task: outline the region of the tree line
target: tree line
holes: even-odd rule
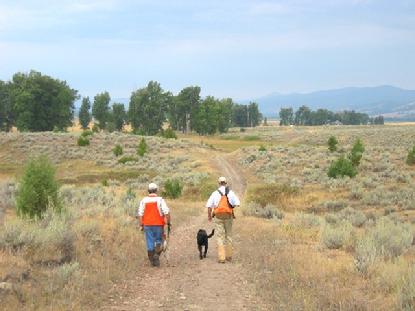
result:
[[[111,103],[111,98],[108,92],[99,93],[92,99],[83,96],[79,114],[79,123],[85,130],[93,119],[96,130],[121,131],[126,124],[130,124],[134,132],[147,135],[154,135],[161,131],[166,120],[172,129],[181,131],[185,133],[193,131],[201,135],[207,135],[226,132],[231,126],[246,127],[255,127],[261,122],[262,116],[256,103],[245,105],[236,104],[231,98],[218,99],[212,96],[200,97],[201,89],[197,86],[190,86],[183,89],[176,95],[162,89],[159,83],[151,80],[146,87],[133,91],[130,97],[128,109],[121,103]],[[40,73],[35,70],[28,73],[16,73],[10,81],[0,81],[0,130],[8,131],[15,125],[19,131],[41,131],[64,130],[73,124],[75,105],[75,101],[81,98],[77,90],[73,89],[65,82]]]
[[[280,121],[280,125],[301,125],[310,126],[331,124],[337,122],[339,122],[344,125],[356,125],[377,124],[384,125],[384,116],[378,116],[374,118],[370,118],[368,114],[351,111],[333,112],[326,109],[319,109],[315,111],[312,110],[308,107],[303,105],[295,111],[291,108],[281,108],[279,113]]]

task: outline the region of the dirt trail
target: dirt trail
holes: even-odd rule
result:
[[[172,233],[169,248],[166,254],[161,256],[161,268],[149,267],[147,261],[143,261],[142,275],[137,276],[135,281],[131,281],[123,285],[123,294],[128,293],[125,298],[116,297],[111,306],[107,306],[102,310],[220,310],[268,310],[265,306],[261,306],[261,302],[256,300],[254,284],[248,284],[244,270],[238,259],[238,245],[241,241],[238,232],[238,221],[234,222],[235,228],[234,232],[235,250],[233,263],[218,264],[216,260],[216,239],[212,238],[209,244],[208,258],[199,260],[196,242],[196,233],[199,228],[204,228],[209,231],[213,228],[213,224],[207,222],[205,212],[199,216],[193,218],[191,222],[175,228]],[[215,159],[215,163],[222,174],[228,178],[233,189],[239,194],[244,194],[246,186],[245,181],[228,159],[222,156]]]

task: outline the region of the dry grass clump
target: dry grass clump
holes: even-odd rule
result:
[[[373,264],[378,260],[387,260],[395,258],[399,256],[412,245],[413,239],[413,232],[411,227],[409,224],[401,223],[396,223],[387,217],[383,217],[377,221],[375,226],[368,229],[361,239],[358,240],[356,244],[354,258],[355,256],[355,266],[358,271],[362,273],[368,273]]]
[[[250,202],[246,205],[243,205],[241,209],[244,216],[252,216],[261,218],[272,219],[278,219],[280,220],[284,218],[284,213],[278,209],[275,205],[269,203],[264,206],[262,206],[258,203],[254,202]]]
[[[330,249],[338,249],[344,247],[350,246],[352,243],[352,234],[353,228],[350,222],[346,221],[342,221],[334,224],[326,224],[323,228],[321,234],[321,243],[326,247]]]
[[[303,228],[308,228],[319,227],[322,223],[322,218],[318,216],[313,214],[303,213],[299,212],[301,213],[297,213],[294,215],[293,224],[298,227]]]
[[[284,201],[290,198],[299,194],[299,189],[295,187],[291,186],[287,184],[262,184],[258,185],[248,188],[247,201],[250,202],[254,202],[259,204],[264,207],[268,204],[277,204],[281,206],[284,206]]]

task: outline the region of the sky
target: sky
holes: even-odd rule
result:
[[[272,93],[305,92],[351,86],[391,85],[415,90],[415,0],[241,0],[202,1],[178,0],[89,0],[62,0],[56,1],[34,0],[0,0],[0,80],[9,80],[15,72],[35,70],[68,82],[82,96],[92,96],[103,91],[108,91],[112,98],[128,98],[133,90],[143,87],[151,80],[159,81],[164,89],[176,93],[186,86],[199,85],[204,96],[231,97],[237,100],[257,98]]]

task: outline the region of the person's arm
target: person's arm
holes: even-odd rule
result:
[[[165,218],[166,223],[169,225],[171,225],[171,220],[170,211],[164,199],[161,199],[161,211]]]
[[[214,206],[214,199],[215,193],[216,192],[212,193],[208,200],[206,204],[206,206],[208,210],[208,221],[211,222],[212,220],[212,213]]]
[[[228,195],[229,203],[234,207],[240,206],[240,201],[239,199],[232,190],[228,193]]]
[[[212,208],[210,207],[208,207],[208,221],[211,222],[212,220]]]
[[[139,207],[137,211],[137,215],[136,217],[138,220],[138,226],[142,231],[143,229],[143,222],[144,208],[144,204],[142,200],[139,205]]]

